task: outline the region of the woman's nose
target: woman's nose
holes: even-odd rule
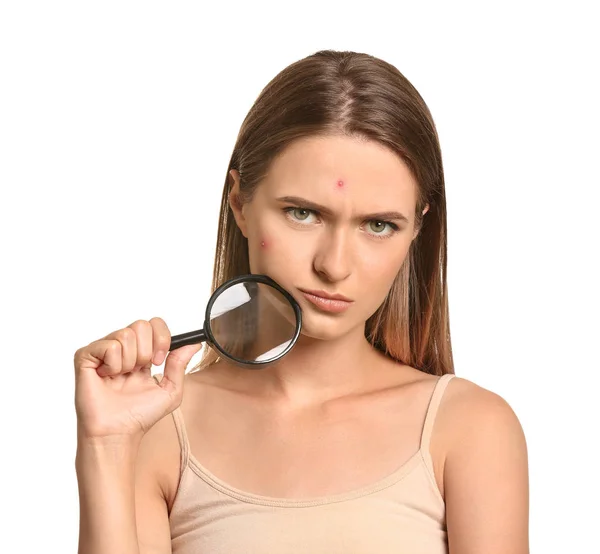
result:
[[[322,238],[319,242],[313,264],[314,270],[325,279],[332,282],[341,281],[347,278],[351,272],[351,240],[348,236],[348,233],[341,229],[331,231],[327,236]]]

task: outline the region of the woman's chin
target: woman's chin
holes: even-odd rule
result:
[[[335,321],[331,321],[326,323],[322,322],[318,322],[308,321],[305,319],[302,324],[301,335],[319,340],[331,340],[336,339],[344,335],[348,332],[347,324],[344,324],[341,320]]]

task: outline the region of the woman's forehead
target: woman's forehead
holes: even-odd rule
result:
[[[289,197],[299,197],[324,206],[332,210],[337,207],[356,213],[368,213],[393,210],[408,214],[413,210],[416,202],[416,184],[407,166],[391,152],[386,163],[373,163],[367,152],[363,154],[364,160],[345,159],[341,151],[318,151],[311,148],[305,149],[296,149],[290,156],[278,158],[259,188],[259,195],[266,199],[273,200]]]
[[[289,145],[282,153],[273,160],[266,179],[267,184],[278,188],[283,186],[304,187],[314,184],[320,188],[331,188],[336,191],[345,192],[353,189],[376,188],[380,194],[388,187],[392,189],[399,187],[407,190],[417,185],[408,167],[396,153],[374,141],[359,140],[355,138],[339,136],[330,137],[309,137],[298,140]]]

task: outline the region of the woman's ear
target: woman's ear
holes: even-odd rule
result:
[[[232,183],[228,198],[229,204],[232,210],[236,223],[243,235],[247,238],[246,221],[243,212],[243,206],[240,200],[240,177],[238,169],[232,169],[229,173],[228,178]]]
[[[420,217],[421,223],[418,227],[415,228],[413,235],[413,240],[417,237],[421,229],[422,225],[422,217],[429,211],[430,205],[427,203],[421,215],[421,219]]]

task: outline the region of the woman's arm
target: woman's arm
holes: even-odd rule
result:
[[[521,424],[509,404],[500,396],[461,378],[461,392],[452,396],[452,419],[456,432],[447,453],[444,469],[444,482],[449,549],[450,554],[529,554],[529,490],[527,445]]]
[[[137,537],[135,510],[135,492],[134,485],[136,460],[138,447],[135,443],[125,440],[121,443],[105,443],[97,441],[79,441],[76,456],[76,468],[79,492],[80,513],[79,554],[107,554],[117,552],[124,554],[140,554]]]
[[[170,529],[167,512],[167,490],[165,476],[178,474],[177,462],[157,472],[158,457],[154,443],[161,434],[157,429],[163,429],[171,422],[170,433],[176,443],[176,431],[170,414],[182,404],[185,370],[193,355],[201,349],[201,344],[189,345],[167,352],[171,339],[170,331],[162,318],[153,318],[149,321],[139,320],[77,350],[74,355],[75,379],[75,406],[77,417],[77,445],[76,466],[80,503],[80,525],[79,554],[166,554],[171,552]],[[152,365],[164,363],[164,379],[157,381],[151,374]]]
[[[173,488],[178,477],[179,467],[178,444],[172,419],[169,414],[150,429],[138,443],[126,441],[106,444],[80,441],[77,449],[76,468],[79,487],[80,515],[79,554],[171,554],[171,540],[165,487]],[[174,483],[165,486],[167,480]]]

